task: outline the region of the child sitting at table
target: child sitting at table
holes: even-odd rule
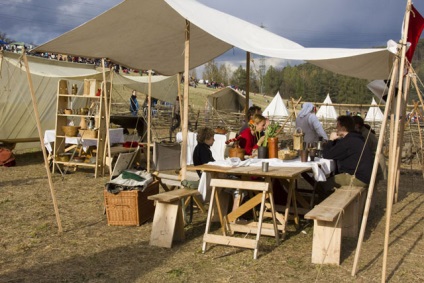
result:
[[[249,127],[243,130],[240,134],[239,143],[240,147],[245,149],[245,155],[255,155],[258,147],[262,144],[265,138],[262,133],[265,128],[267,120],[265,117],[259,114],[255,114],[252,119],[248,122]]]
[[[193,154],[193,164],[196,166],[205,164],[209,162],[215,161],[212,155],[210,148],[213,144],[215,140],[214,139],[215,132],[210,128],[206,127],[199,130],[197,136],[197,141],[198,143],[195,148]],[[201,171],[197,170],[199,177],[201,176]]]

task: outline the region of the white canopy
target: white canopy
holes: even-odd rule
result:
[[[263,112],[262,112],[264,116],[269,118],[272,119],[281,119],[281,118],[289,116],[289,114],[285,104],[279,92],[277,92],[273,99]]]
[[[319,109],[316,114],[317,117],[323,119],[337,119],[338,115],[336,111],[334,106],[328,104],[332,104],[331,98],[330,97],[328,93],[327,96],[323,103],[324,103]]]
[[[45,51],[94,58],[108,58],[116,63],[135,69],[151,69],[163,74],[171,75],[184,71],[184,34],[187,20],[191,21],[190,38],[190,69],[201,65],[218,56],[233,47],[237,47],[249,52],[270,57],[297,60],[306,60],[313,64],[337,73],[360,78],[371,79],[387,79],[391,65],[391,53],[383,49],[305,48],[294,42],[274,34],[255,25],[208,7],[194,0],[126,0],[88,22],[36,48],[35,51],[41,52]]]
[[[34,119],[32,103],[29,94],[29,88],[26,70],[21,64],[19,58],[20,54],[13,53],[4,51],[1,55],[0,84],[0,140],[23,139],[36,138],[38,134],[36,124]],[[56,103],[58,79],[68,79],[70,84],[77,84],[79,91],[83,91],[83,78],[91,78],[102,80],[102,73],[96,70],[94,65],[90,65],[45,59],[28,55],[29,65],[43,131],[55,128]],[[163,101],[174,103],[178,90],[178,82],[177,77],[152,76],[152,96]],[[115,73],[113,78],[114,94],[120,91],[118,87],[124,85],[130,88],[146,94],[148,85],[146,76],[121,76]],[[16,145],[18,149],[31,148],[37,145],[31,143],[21,144]]]
[[[371,106],[368,111],[364,120],[364,121],[369,122],[379,122],[383,121],[384,117],[384,115],[380,108],[378,107],[373,107]],[[373,97],[371,104],[372,105],[378,105]]]

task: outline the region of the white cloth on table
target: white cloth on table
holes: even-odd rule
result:
[[[224,157],[226,145],[225,143],[227,139],[225,135],[219,134],[215,134],[214,137],[215,141],[214,143],[210,148],[212,155],[215,160],[224,160]],[[193,163],[193,153],[195,148],[197,144],[197,133],[189,132],[188,131],[187,152],[187,165],[192,165]],[[176,141],[180,143],[182,142],[182,132],[178,132],[176,135]]]
[[[97,140],[93,139],[84,139],[80,137],[66,137],[65,142],[67,144],[82,144],[83,147],[86,148],[89,146],[97,146]],[[109,129],[109,133],[111,144],[124,143],[125,141],[123,132],[123,128],[112,128],[114,129]],[[53,142],[55,142],[56,135],[56,131],[54,130],[46,130],[44,136],[44,144],[49,153],[52,153],[53,150],[51,144]]]
[[[321,158],[315,158],[315,161],[304,162],[300,162],[300,158],[295,159],[291,160],[283,160],[275,158],[267,159],[261,159],[255,158],[249,159],[242,161],[237,157],[227,158],[221,161],[209,162],[208,165],[213,165],[227,167],[239,167],[254,166],[261,167],[263,162],[268,162],[270,167],[307,167],[311,168],[314,179],[319,182],[326,181],[326,176],[335,170],[335,161]],[[208,172],[202,172],[199,184],[198,190],[201,194],[204,201],[208,200],[210,193],[210,185],[211,174]]]

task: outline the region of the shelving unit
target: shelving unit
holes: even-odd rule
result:
[[[84,94],[69,94],[68,89],[69,82],[66,80],[59,80],[58,84],[57,99],[57,110],[55,130],[56,136],[54,146],[53,173],[57,167],[62,168],[65,166],[72,167],[86,167],[93,168],[95,177],[104,176],[105,160],[106,122],[105,118],[105,106],[103,94],[104,84],[91,79],[84,81]],[[76,137],[67,137],[61,127],[66,126],[73,122],[74,126],[80,125],[82,119],[89,119],[94,117],[95,123],[95,129],[97,129],[97,137],[93,138],[81,137],[79,133]],[[79,155],[78,150],[82,150],[82,141],[93,140],[97,147],[95,159],[95,162],[91,162],[87,157],[86,160],[77,162],[74,157]],[[66,152],[72,153],[71,157],[69,161],[60,161],[59,155]],[[74,138],[78,143],[72,147],[66,143],[66,138]],[[88,114],[82,114],[77,110],[83,108],[89,108]],[[64,114],[64,109],[71,109],[73,114]],[[110,84],[106,84],[107,90],[106,92],[109,97]],[[100,89],[100,94],[98,97],[95,92],[96,89]]]

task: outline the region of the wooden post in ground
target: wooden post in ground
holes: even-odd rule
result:
[[[46,151],[44,147],[44,138],[41,131],[41,125],[39,113],[34,90],[28,62],[27,57],[25,53],[25,48],[23,51],[23,57],[24,63],[27,73],[27,77],[29,85],[32,101],[34,113],[35,118],[40,141],[41,150],[43,154],[44,162],[45,167],[48,179],[50,190],[54,208],[57,223],[58,227],[58,232],[63,232],[59,211],[57,202],[56,197],[55,189],[53,183]]]
[[[189,95],[189,65],[190,43],[190,22],[186,19],[185,40],[185,46],[184,77],[184,91],[183,116],[182,114],[183,119],[182,136],[183,142],[182,140],[181,159],[181,178],[183,181],[186,177],[187,155],[187,150],[188,128],[188,117]]]

